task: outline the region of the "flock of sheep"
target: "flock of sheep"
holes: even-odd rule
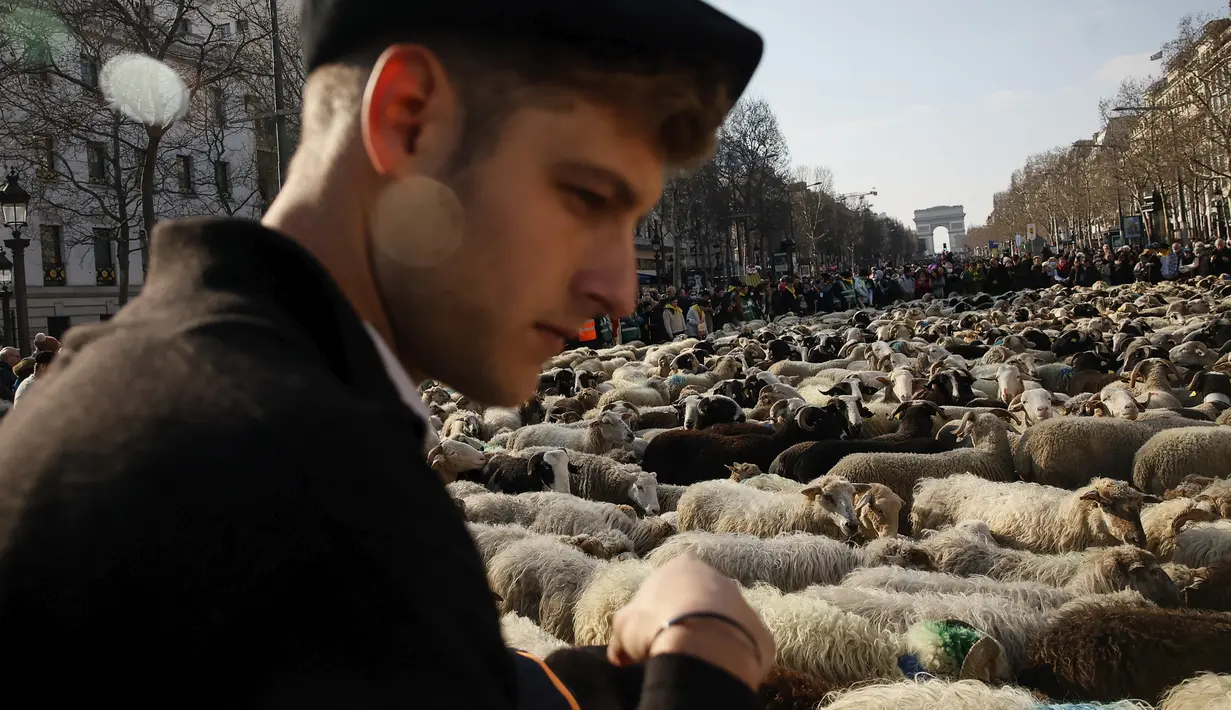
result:
[[[546,364],[537,395],[518,408],[484,408],[430,381],[421,388],[436,431],[427,457],[463,511],[488,573],[508,644],[549,659],[571,646],[606,644],[613,616],[656,566],[690,552],[738,582],[777,640],[776,665],[760,691],[766,708],[1001,708],[1096,707],[1200,710],[1231,707],[1231,508],[1231,284],[1205,277],[1196,282],[1048,290],[915,301],[893,307],[730,326],[706,339],[566,351]]]

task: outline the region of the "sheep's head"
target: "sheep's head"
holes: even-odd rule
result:
[[[1152,553],[1146,550],[1129,546],[1117,546],[1104,549],[1088,558],[1072,583],[1084,582],[1088,593],[1110,593],[1127,589],[1135,590],[1148,599],[1163,607],[1179,607],[1183,602],[1176,583],[1171,579]]]
[[[855,505],[855,510],[861,525],[863,536],[867,539],[895,536],[898,531],[899,515],[905,501],[888,487],[878,483],[870,484],[854,484],[857,498]]]
[[[458,424],[453,433],[460,433],[473,438],[481,438],[482,434],[482,422],[478,414],[472,411],[468,411],[457,420]]]
[[[997,388],[1001,401],[1008,403],[1012,402],[1014,398],[1022,394],[1025,390],[1022,374],[1020,370],[1016,365],[1006,364],[1001,364],[997,372]]]
[[[691,374],[695,374],[699,371],[700,361],[694,353],[690,352],[685,352],[676,356],[670,364],[671,370],[685,372]]]
[[[646,514],[651,516],[660,514],[660,506],[657,491],[657,478],[655,473],[638,470],[628,492],[628,497],[632,503],[644,510]]]
[[[738,423],[747,420],[742,407],[733,399],[723,395],[707,395],[701,397],[696,405],[697,423],[697,428],[704,428],[710,425],[721,423]]]
[[[1145,548],[1147,541],[1140,518],[1144,494],[1123,481],[1106,478],[1096,478],[1083,488],[1074,493],[1083,502],[1088,516],[1095,516],[1089,520],[1098,524],[1113,537],[1127,544]],[[1151,496],[1152,501],[1157,503],[1158,499]]]
[[[452,483],[460,472],[481,469],[487,463],[484,453],[463,442],[446,438],[428,452],[427,458],[430,468]]]
[[[730,474],[730,480],[738,482],[762,475],[762,472],[757,464],[751,463],[735,463],[726,466]]]
[[[1197,590],[1209,580],[1210,572],[1208,567],[1194,568],[1175,563],[1166,563],[1160,566],[1174,583],[1181,597],[1187,602],[1187,595],[1190,590]]]
[[[1054,406],[1061,404],[1056,395],[1042,389],[1034,389],[1025,391],[1013,399],[1007,411],[1024,413],[1028,424],[1052,418],[1054,414]]]
[[[1205,344],[1198,341],[1189,341],[1176,346],[1170,349],[1168,357],[1171,362],[1177,365],[1194,368],[1207,368],[1213,365],[1219,357],[1219,353],[1208,348]]]
[[[843,533],[846,538],[854,536],[859,530],[859,523],[854,511],[854,485],[840,476],[827,474],[810,482],[800,493],[811,502],[819,521],[827,519],[831,526],[835,527]]]
[[[1196,496],[1196,502],[1203,507],[1213,511],[1221,518],[1231,518],[1231,481],[1224,479],[1217,479],[1212,482]]]
[[[625,443],[631,443],[635,437],[633,433],[621,415],[613,411],[603,413],[589,425],[590,429],[598,432],[603,439],[614,444]]]
[[[1156,371],[1160,370],[1164,373],[1164,377],[1170,377],[1177,381],[1181,379],[1178,372],[1172,363],[1160,357],[1150,357],[1137,363],[1130,374],[1129,388],[1135,387],[1137,381],[1141,378],[1150,379]],[[1162,383],[1167,383],[1165,378]]]
[[[610,402],[603,407],[602,413],[615,412],[628,425],[630,429],[636,427],[639,423],[640,416],[638,408],[632,403],[622,401]]]
[[[1111,385],[1107,387],[1089,401],[1087,407],[1096,407],[1111,416],[1122,419],[1135,420],[1143,409],[1140,403],[1136,400],[1132,391],[1120,386]]]
[[[576,399],[583,409],[588,410],[592,409],[597,406],[601,396],[601,392],[591,387],[586,387],[578,392],[575,396]]]
[[[543,491],[553,491],[566,494],[571,493],[568,453],[563,449],[556,449],[533,454],[527,461],[527,468],[531,477],[540,482]]]
[[[517,409],[523,425],[530,425],[544,422],[546,412],[542,398],[536,393],[524,402]]]
[[[860,395],[842,395],[834,398],[831,403],[838,402],[843,416],[845,418],[847,430],[851,439],[859,439],[862,435],[863,417],[873,417],[873,413],[864,405]]]
[[[626,552],[632,552],[630,542],[626,536],[619,534],[614,535],[608,534],[582,534],[571,536],[560,536],[561,541],[577,548],[589,555],[601,559],[610,559]],[[618,532],[613,530],[605,532],[610,533]]]
[[[442,405],[451,401],[451,397],[445,388],[438,386],[431,387],[422,394],[422,398],[425,404],[433,404]]]

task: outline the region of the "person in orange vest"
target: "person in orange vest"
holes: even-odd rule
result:
[[[583,343],[587,343],[596,340],[597,336],[597,330],[595,320],[592,318],[584,323],[578,331],[578,340]]]

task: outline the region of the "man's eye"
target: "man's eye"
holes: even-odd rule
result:
[[[587,189],[579,187],[569,187],[566,191],[573,197],[588,211],[601,211],[607,204],[607,199],[603,196],[597,193]]]

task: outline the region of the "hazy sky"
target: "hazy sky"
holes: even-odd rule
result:
[[[912,225],[913,210],[938,205],[964,204],[968,226],[983,223],[991,209],[993,193],[1007,186],[1010,174],[1029,154],[1090,136],[1100,128],[1097,106],[1101,97],[1113,95],[1122,77],[1148,75],[1159,65],[1148,58],[1173,36],[1178,19],[1190,12],[1228,13],[1226,0],[765,0],[709,0],[762,33],[768,48],[749,93],[767,99],[777,114],[795,164],[825,165],[834,172],[836,188],[843,192],[879,190],[871,205]]]

